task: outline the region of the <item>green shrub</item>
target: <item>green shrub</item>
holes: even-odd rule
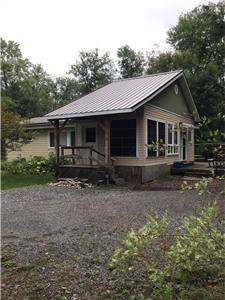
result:
[[[225,287],[225,220],[219,215],[216,205],[213,204],[202,210],[198,216],[185,217],[176,231],[171,234],[168,224],[169,223],[165,217],[161,221],[159,217],[150,217],[147,223],[140,229],[136,231],[131,231],[123,244],[123,248],[116,250],[113,256],[110,267],[118,277],[121,272],[125,272],[127,277],[133,282],[138,273],[139,283],[135,293],[130,299],[188,299],[224,299]]]
[[[49,174],[53,174],[55,169],[55,160],[53,156],[49,156],[49,158],[45,158],[40,156],[34,156],[32,159],[27,161],[25,158],[18,158],[10,162],[3,162],[1,166],[2,170],[5,171],[10,174],[21,174],[28,175],[26,174],[36,175]]]

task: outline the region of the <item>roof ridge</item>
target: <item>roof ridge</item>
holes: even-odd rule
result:
[[[127,78],[122,78],[113,80],[111,83],[116,82],[129,80],[140,79],[148,77],[156,76],[161,75],[175,73],[180,73],[184,71],[182,70],[174,70],[172,71],[162,72],[150,74],[146,74],[138,76]]]

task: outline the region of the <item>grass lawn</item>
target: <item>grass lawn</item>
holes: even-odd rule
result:
[[[1,178],[1,189],[4,190],[14,188],[29,186],[36,185],[40,185],[56,181],[56,178],[52,175],[19,175],[4,173],[2,171]]]

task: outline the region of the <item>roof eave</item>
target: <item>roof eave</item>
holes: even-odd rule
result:
[[[187,102],[188,100],[189,107],[190,109],[195,122],[200,122],[200,120],[201,120],[196,106],[194,101],[190,90],[185,76],[183,73],[183,77],[182,75],[181,82],[183,79],[184,85],[182,87],[185,91]]]
[[[47,119],[50,120],[70,119],[75,118],[89,117],[96,116],[100,116],[116,114],[129,113],[133,112],[133,109],[131,108],[127,108],[125,109],[111,110],[95,112],[82,113],[76,114],[72,114],[54,115],[50,116],[46,115]]]

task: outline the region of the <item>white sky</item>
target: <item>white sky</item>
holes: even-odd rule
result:
[[[143,51],[150,51],[154,48],[154,44],[158,44],[161,50],[169,49],[166,43],[166,33],[171,27],[176,25],[179,15],[191,10],[200,4],[207,3],[209,1],[191,0],[77,0],[1,0],[1,23],[0,36],[7,40],[13,40],[19,43],[24,56],[29,59],[34,63],[41,63],[47,72],[54,76],[59,75],[66,75],[70,65],[78,59],[78,54],[80,50],[87,50],[98,48],[102,51],[110,51],[112,58],[116,58],[116,52],[119,47],[126,44],[130,45],[132,49]],[[219,2],[215,0],[211,2]]]

